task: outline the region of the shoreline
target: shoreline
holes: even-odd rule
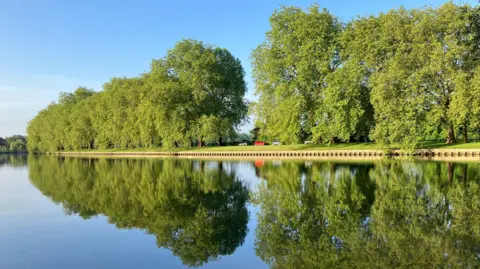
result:
[[[184,151],[180,152],[142,151],[134,152],[136,151],[98,152],[94,151],[64,152],[57,152],[52,155],[65,156],[104,157],[147,157],[151,158],[160,157],[187,158],[205,158],[210,159],[214,158],[231,159],[310,159],[353,159],[351,160],[394,158],[408,158],[436,160],[464,159],[469,160],[476,160],[480,161],[480,149],[419,149],[412,154],[396,150],[386,153],[381,150],[290,150],[260,151]]]

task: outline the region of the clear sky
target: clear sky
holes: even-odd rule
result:
[[[147,70],[152,59],[163,57],[167,49],[173,47],[176,42],[184,38],[198,39],[210,44],[226,48],[241,60],[246,72],[246,79],[249,88],[248,99],[255,100],[249,57],[252,50],[263,41],[265,33],[269,28],[268,20],[273,11],[283,5],[291,5],[306,7],[315,2],[311,0],[192,0],[148,1],[142,0],[130,1],[84,0],[80,1],[58,0],[2,0],[0,7],[0,136],[8,136],[14,134],[24,134],[28,122],[40,110],[56,99],[60,91],[73,91],[78,86],[85,86],[97,90],[113,76],[135,76]],[[359,15],[374,14],[401,6],[409,7],[436,6],[447,1],[445,0],[321,0],[316,2],[326,8],[343,21],[347,21]],[[457,3],[474,2],[474,0],[464,0]]]

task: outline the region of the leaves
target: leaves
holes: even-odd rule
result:
[[[418,147],[421,140],[448,137],[453,143],[455,131],[464,130],[464,134],[478,131],[478,110],[476,105],[480,97],[473,90],[478,61],[478,30],[472,26],[478,23],[478,8],[448,2],[437,8],[408,9],[400,8],[376,16],[360,17],[341,25],[334,16],[314,5],[307,11],[293,7],[285,7],[275,12],[270,19],[271,29],[266,35],[266,39],[252,54],[253,73],[259,100],[254,109],[257,127],[261,128],[262,135],[288,143],[295,143],[311,137],[318,142],[361,140],[369,136],[383,146],[411,149]]]
[[[31,138],[28,147],[30,151],[47,152],[99,148],[145,148],[162,146],[168,148],[182,145],[189,146],[196,139],[207,139],[218,140],[230,134],[245,120],[248,105],[244,97],[246,91],[245,74],[240,62],[225,49],[213,47],[194,40],[183,40],[167,53],[165,58],[153,61],[149,72],[133,78],[112,78],[109,82],[104,84],[103,91],[97,92],[80,87],[73,93],[61,93],[58,101],[39,113],[29,124],[27,131]]]

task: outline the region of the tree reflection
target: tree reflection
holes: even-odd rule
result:
[[[25,167],[27,164],[27,155],[23,154],[1,154],[0,152],[0,168],[3,166],[13,167],[17,168],[18,167]]]
[[[29,172],[32,183],[55,202],[62,204],[68,213],[77,213],[85,218],[100,214],[107,216],[110,222],[121,228],[137,228],[144,229],[149,233],[155,235],[158,247],[165,247],[181,258],[184,264],[191,266],[199,266],[220,256],[232,254],[237,247],[243,244],[247,232],[248,212],[246,207],[248,200],[248,189],[237,177],[234,172],[228,172],[219,165],[214,168],[210,166],[206,168],[204,163],[187,160],[144,160],[110,159],[46,158],[30,157],[29,162]]]
[[[266,165],[259,169],[259,174],[266,180],[259,188],[256,199],[261,207],[257,229],[256,253],[274,268],[476,268],[479,262],[480,248],[480,167],[476,164],[452,164],[429,162],[415,162],[383,161],[369,164],[314,163],[308,167],[303,163],[290,162],[280,166]]]
[[[275,268],[316,268],[320,267],[333,268],[341,264],[347,265],[349,261],[349,250],[358,249],[358,240],[352,240],[353,235],[364,233],[361,223],[365,220],[370,209],[372,200],[373,186],[368,180],[368,173],[372,165],[339,166],[333,163],[315,163],[308,167],[304,164],[291,162],[278,167],[265,165],[261,173],[268,183],[260,186],[258,193],[261,210],[258,221],[257,232],[256,251],[259,256]],[[359,186],[356,181],[364,186]]]

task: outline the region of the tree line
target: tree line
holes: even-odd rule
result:
[[[267,32],[265,40],[251,54],[254,79],[258,101],[248,104],[244,97],[246,91],[245,74],[240,62],[228,50],[210,46],[198,41],[182,40],[161,59],[153,60],[149,71],[134,78],[114,78],[103,86],[101,93],[80,87],[73,93],[62,93],[58,101],[39,113],[28,125],[29,151],[50,151],[101,148],[114,148],[165,147],[202,145],[203,141],[216,140],[220,143],[246,121],[248,109],[254,119],[256,138],[269,141],[276,140],[289,144],[310,140],[324,144],[353,141],[376,141],[381,146],[411,149],[421,146],[421,141],[443,139],[448,143],[454,143],[459,133],[466,142],[471,136],[480,137],[480,8],[449,2],[436,8],[407,9],[399,8],[374,16],[359,17],[344,23],[327,10],[314,5],[306,10],[296,7],[282,7],[270,17],[271,29]]]
[[[134,148],[190,146],[197,142],[201,147],[203,141],[218,140],[221,144],[223,138],[234,133],[236,127],[243,123],[248,111],[248,104],[245,98],[246,86],[244,79],[245,72],[239,60],[232,55],[228,50],[211,46],[195,40],[183,40],[167,53],[166,57],[152,61],[150,70],[134,78],[114,78],[103,85],[103,91],[97,92],[80,86],[74,93],[61,93],[57,102],[51,104],[37,115],[29,124],[27,130],[29,136],[28,151],[49,152],[64,150],[119,148]]]
[[[27,139],[25,136],[19,135],[12,135],[14,136],[6,137],[4,138],[0,137],[0,153],[5,152],[14,152],[12,153],[19,152],[23,152],[27,150]]]
[[[285,7],[275,12],[270,19],[271,28],[262,44],[256,48],[252,55],[253,73],[259,100],[253,107],[257,126],[265,139],[277,138],[287,143],[301,142],[308,139],[326,143],[370,139],[384,145],[416,148],[422,140],[444,139],[448,143],[454,143],[459,132],[467,142],[469,134],[479,135],[480,121],[479,15],[478,8],[449,2],[437,8],[408,9],[400,8],[374,16],[359,17],[347,23],[342,23],[328,11],[313,4],[307,11],[294,7]]]

